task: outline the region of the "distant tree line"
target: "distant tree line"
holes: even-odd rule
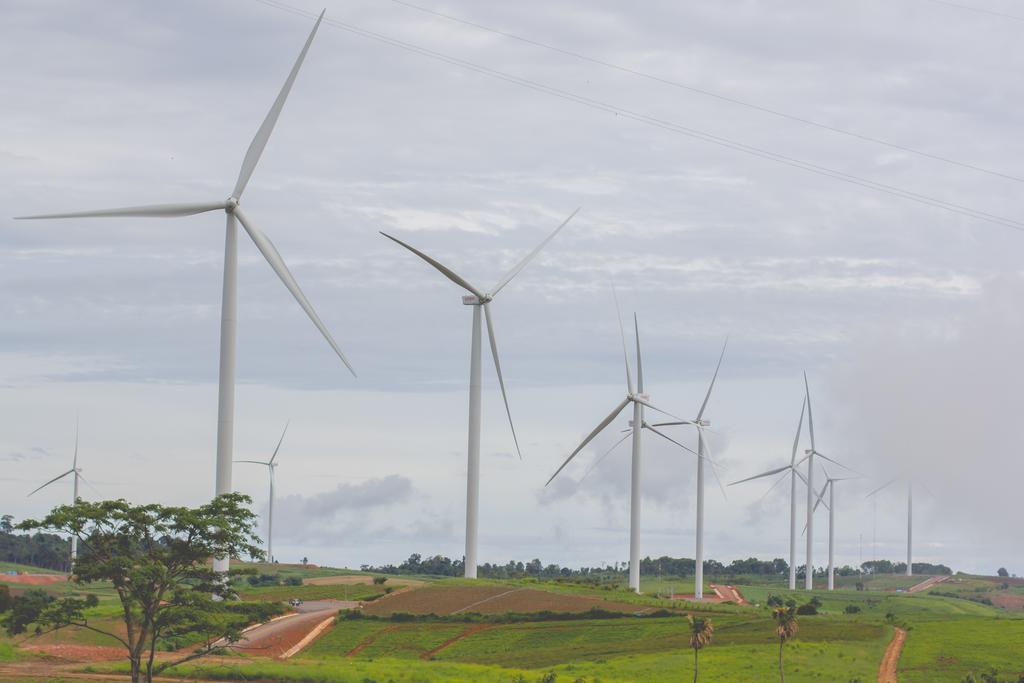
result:
[[[21,564],[58,571],[68,571],[70,559],[70,540],[51,533],[15,533],[12,515],[3,515],[0,519],[0,561]]]
[[[505,579],[519,579],[524,578],[585,580],[591,582],[606,580],[617,580],[628,573],[628,562],[617,562],[603,566],[573,568],[544,563],[536,558],[527,562],[513,560],[503,564],[486,563],[478,565],[478,576],[482,578]],[[360,567],[363,571],[390,575],[417,574],[441,576],[463,576],[464,561],[460,559],[452,559],[442,555],[425,556],[415,553],[398,565],[373,566],[364,564]],[[783,559],[762,560],[752,557],[734,560],[727,565],[714,559],[704,561],[704,574],[711,576],[723,577],[747,575],[782,576],[788,575],[790,565]],[[694,576],[695,559],[663,556],[658,558],[645,557],[641,560],[640,571],[645,576],[672,576],[681,577]],[[859,569],[845,564],[834,571],[840,576],[851,576],[861,574],[904,573],[906,568],[906,563],[896,563],[886,560],[864,562]],[[927,563],[913,563],[913,572],[920,574],[953,574],[949,567]],[[825,577],[826,568],[815,568],[814,576]],[[803,578],[806,566],[800,565],[797,569],[797,575]]]
[[[875,560],[862,563],[861,567],[866,574],[904,574],[907,566],[905,562],[892,562],[888,560]],[[951,568],[942,564],[935,564],[919,562],[912,563],[913,574],[936,575],[950,575],[953,573]]]

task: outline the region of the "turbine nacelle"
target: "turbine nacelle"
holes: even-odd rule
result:
[[[493,300],[493,295],[489,294],[483,294],[482,296],[472,295],[464,295],[462,298],[463,305],[485,305]]]

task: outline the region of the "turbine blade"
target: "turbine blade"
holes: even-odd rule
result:
[[[727,494],[725,488],[719,475],[717,470],[718,466],[716,462],[710,458],[704,455],[704,459],[710,464],[712,473],[725,499],[728,500]]]
[[[98,496],[103,496],[98,489],[94,486],[80,474],[78,474],[78,478],[84,483]]]
[[[798,428],[794,439],[791,460],[791,465],[795,465],[795,459],[799,444],[800,437],[802,430],[802,425],[807,406],[807,397],[805,393],[802,405],[800,416],[798,423]]]
[[[75,442],[73,460],[73,465],[72,470],[77,471],[77,460],[79,444],[79,419],[76,413],[76,427]]]
[[[697,452],[663,433],[651,425],[645,423],[643,426],[649,430],[674,444],[695,455],[700,457]]]
[[[638,393],[643,394],[644,390],[644,384],[642,364],[642,359],[638,326],[637,314],[634,311],[634,322],[636,346],[637,379],[637,389]]]
[[[883,485],[874,490],[864,497],[870,497],[874,495],[882,490],[886,488],[900,479],[900,477],[895,477]]]
[[[815,455],[827,461],[844,468],[849,471],[857,474],[861,474],[861,473],[819,452],[815,451]]]
[[[290,420],[288,420],[285,426],[281,436],[272,456],[267,464],[269,465],[273,463],[277,456],[280,448],[283,442],[283,440],[290,424]]]
[[[706,394],[703,402],[697,415],[696,421],[700,421],[706,408],[719,372],[724,355],[728,342],[728,336],[723,345],[714,374]]]
[[[502,396],[516,449],[521,461],[522,456],[510,410],[505,387],[501,370],[494,329],[489,304],[489,302],[483,304],[488,335],[490,346]]]
[[[793,471],[802,482],[806,485],[808,484],[808,481],[806,477],[803,473],[798,470],[794,468]]]
[[[586,479],[593,470],[613,451],[630,436],[633,430],[629,429],[626,434],[619,439],[597,459],[593,462],[580,480],[581,482]]]
[[[617,317],[619,324],[624,356],[628,393],[631,395],[635,393],[635,388],[633,382],[628,356],[628,352],[620,308],[614,281],[611,281],[612,291],[616,309]]]
[[[786,477],[784,476],[778,478],[774,484],[759,498],[757,502],[759,503],[771,493],[781,482],[785,481]],[[733,483],[738,483],[737,481]]]
[[[784,466],[761,473],[753,476],[730,483],[729,486],[731,486],[739,484],[774,475],[789,469],[791,469],[791,466]]]
[[[570,222],[575,215],[579,212],[580,208],[577,208],[547,237],[532,251],[528,254],[507,273],[491,290],[491,297],[496,296],[498,292],[514,278],[562,229],[566,225]]]
[[[828,488],[829,484],[828,479],[826,481],[817,497],[814,505],[812,509],[812,513],[817,510],[818,506],[822,503],[823,497]]]
[[[617,417],[630,401],[630,398],[626,398],[603,420],[597,426],[576,448],[566,459],[545,484],[546,487],[589,442]]]
[[[695,423],[690,420],[679,420],[677,421],[665,422],[653,423],[653,427],[675,426],[686,425],[692,425]]]
[[[269,264],[335,352],[352,374],[356,376],[355,371],[327,329],[293,277],[280,254],[269,239],[249,219],[239,206],[233,212]]]
[[[406,243],[382,231],[381,234],[409,250],[431,265],[451,281],[473,294],[482,300],[486,298],[484,294],[475,288],[463,278],[453,271],[428,255]]]
[[[807,376],[806,371],[804,372],[805,388],[805,397],[807,408],[807,412],[810,438],[811,442],[811,449],[812,451],[816,450],[813,423],[813,415],[811,407],[811,401]]]
[[[233,462],[238,463],[245,463],[258,464],[267,466],[271,464],[268,462],[249,460],[233,460]]]
[[[325,13],[321,12],[314,25],[312,30],[277,97],[267,115],[252,140],[242,163],[237,181],[232,193],[232,197],[240,199],[251,176],[259,161],[288,96],[302,64]]]
[[[74,470],[69,470],[52,479],[40,486],[36,489],[29,493],[27,497],[31,496],[35,493],[55,482],[69,475],[70,474],[74,473]]]
[[[645,399],[635,397],[634,401],[635,400],[642,405],[656,411],[675,419],[675,420],[683,420],[677,416],[673,414],[663,410],[655,406]]]
[[[221,202],[165,204],[125,207],[66,213],[34,215],[14,217],[18,220],[57,219],[72,218],[115,217],[177,217],[188,216],[216,210],[222,210],[226,208],[226,202]]]

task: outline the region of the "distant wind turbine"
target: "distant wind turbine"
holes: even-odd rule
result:
[[[73,494],[72,505],[76,504],[79,499],[79,480],[86,481],[81,474],[81,468],[78,467],[77,462],[79,439],[79,429],[78,422],[76,419],[75,448],[74,446],[73,464],[71,469],[46,482],[28,494],[28,497],[69,475],[73,475]],[[72,570],[77,557],[77,536],[73,533],[70,539],[71,549],[70,557]]]
[[[813,590],[813,540],[814,482],[814,460],[815,456],[849,470],[849,468],[835,460],[826,456],[816,449],[812,405],[806,371],[804,374],[808,421],[808,425],[811,447],[805,451],[808,469],[806,478],[807,494],[806,547],[805,590]]]
[[[797,469],[809,456],[796,460],[804,417],[807,409],[807,398],[805,394],[802,406],[798,426],[791,453],[791,460],[789,465],[773,469],[729,484],[730,486],[771,476],[781,473],[788,472],[791,486],[790,497],[789,577],[789,590],[795,590],[797,569],[796,562],[796,515],[797,511],[796,482],[798,478],[806,483],[806,477]],[[766,495],[787,477],[783,475],[763,494]]]
[[[227,200],[141,206],[19,217],[26,219],[45,219],[111,217],[181,217],[222,210],[227,214],[221,325],[216,474],[215,493],[220,495],[231,491],[237,316],[237,226],[239,222],[272,268],[350,372],[355,375],[353,368],[300,288],[277,249],[269,239],[243,211],[239,203],[242,195],[260,159],[323,17],[323,11],[316,22],[280,92],[248,148],[235,185]],[[215,570],[222,572],[228,570],[228,559],[220,558],[214,561]]]
[[[278,465],[275,461],[290,423],[290,420],[285,426],[278,443],[269,461],[239,460],[233,462],[255,464],[262,465],[268,467],[269,483],[269,496],[267,529],[267,560],[272,565],[274,561],[272,541],[273,525],[274,483],[274,471]]]
[[[871,497],[878,493],[892,484],[905,479],[907,486],[907,549],[906,576],[912,576],[912,547],[913,525],[913,479],[904,475],[900,475],[870,493],[865,497]]]
[[[470,365],[466,526],[464,573],[465,578],[476,578],[478,558],[478,535],[481,413],[481,346],[482,342],[481,307],[486,321],[489,342],[497,376],[517,453],[522,456],[512,420],[500,365],[490,306],[492,300],[565,226],[579,212],[578,207],[557,228],[501,278],[489,292],[484,292],[474,286],[451,269],[414,247],[386,233],[381,234],[412,252],[437,270],[448,279],[470,293],[462,298],[462,304],[473,307]]]
[[[826,480],[818,496],[812,511],[817,509],[818,505],[822,503],[826,490],[830,496],[826,506],[829,512],[829,540],[828,555],[827,588],[830,591],[834,590],[834,554],[835,532],[835,511],[834,486],[835,482],[858,478],[856,477],[830,477],[827,471],[822,465],[822,470]]]
[[[660,409],[650,403],[648,395],[644,393],[644,381],[637,320],[634,315],[637,355],[637,385],[634,387],[624,332],[620,315],[619,320],[625,365],[627,394],[614,410],[598,424],[570,454],[544,485],[548,486],[568,464],[631,403],[633,404],[633,416],[627,436],[632,436],[632,453],[630,487],[630,531],[629,588],[638,593],[640,589],[640,535],[642,448],[642,429],[646,427],[666,439],[679,446],[687,448],[646,423],[644,417],[644,407],[650,408],[674,418],[675,416]],[[602,457],[611,451],[627,437],[623,437],[612,446]]]
[[[704,461],[711,463],[712,471],[722,491],[724,497],[725,492],[717,473],[714,461],[711,459],[704,432],[712,424],[704,416],[713,389],[717,378],[728,342],[727,338],[723,345],[717,365],[705,396],[696,417],[690,420],[684,420],[656,423],[652,427],[687,425],[696,426],[698,439],[696,521],[695,581],[694,598],[700,601],[703,597],[704,522]]]

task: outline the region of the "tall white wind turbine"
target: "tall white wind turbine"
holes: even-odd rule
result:
[[[835,506],[834,487],[835,482],[856,478],[857,477],[830,477],[826,469],[822,465],[822,470],[825,477],[825,483],[818,495],[812,512],[822,503],[826,492],[830,495],[826,506],[829,513],[829,534],[828,557],[827,580],[827,589],[830,591],[834,590],[834,553],[835,531],[835,516],[836,510]]]
[[[789,549],[789,590],[795,590],[797,569],[796,562],[796,525],[797,503],[796,481],[798,478],[806,483],[806,479],[798,468],[809,456],[796,460],[804,417],[807,407],[807,398],[805,394],[791,454],[791,461],[789,465],[773,469],[729,484],[730,486],[788,472],[791,486],[790,497],[790,526]],[[766,491],[765,495],[786,479],[784,474]]]
[[[912,547],[913,525],[913,480],[902,475],[893,479],[869,493],[866,497],[871,497],[878,493],[892,484],[905,479],[907,486],[907,546],[906,576],[912,576]]]
[[[468,292],[468,296],[462,296],[462,304],[473,307],[470,365],[466,528],[464,570],[464,578],[477,578],[480,457],[481,405],[481,347],[482,341],[481,308],[486,322],[490,349],[517,453],[522,457],[512,419],[500,365],[490,306],[492,300],[562,229],[579,212],[577,207],[557,228],[501,278],[489,292],[484,292],[474,286],[451,269],[421,251],[386,233],[381,234],[412,252],[432,266],[447,278]]]
[[[706,460],[711,464],[713,473],[725,496],[725,492],[710,455],[704,431],[712,424],[704,415],[717,378],[728,342],[724,343],[710,384],[696,417],[690,420],[679,420],[667,422],[655,423],[653,427],[688,425],[696,426],[698,439],[696,521],[695,579],[694,600],[701,600],[703,596],[704,521],[704,461]]]
[[[285,426],[278,443],[273,452],[271,458],[267,461],[243,460],[236,460],[233,462],[263,465],[268,468],[269,484],[269,495],[267,529],[267,561],[272,565],[274,561],[272,541],[273,525],[274,485],[274,471],[278,465],[275,461],[290,423],[290,420]]]
[[[813,540],[814,482],[814,460],[816,456],[846,469],[850,469],[841,463],[825,455],[816,449],[811,398],[807,376],[805,371],[804,375],[807,406],[808,428],[812,448],[805,450],[808,467],[806,478],[807,494],[806,547],[805,590],[813,590]]]
[[[43,484],[28,494],[29,498],[39,491],[69,475],[73,475],[73,492],[72,505],[76,504],[79,498],[79,481],[85,481],[81,474],[82,469],[78,467],[77,462],[79,439],[79,429],[77,419],[74,451],[72,468],[66,471]],[[77,557],[77,536],[72,534],[70,540],[71,545],[70,558],[72,571]]]
[[[242,163],[235,186],[226,200],[128,207],[69,213],[50,214],[20,217],[27,219],[46,219],[112,217],[181,217],[222,210],[226,213],[226,230],[221,322],[217,450],[215,494],[220,495],[231,491],[235,381],[237,312],[237,256],[238,222],[242,226],[277,275],[348,369],[355,376],[353,368],[302,291],[275,246],[242,209],[240,199],[260,159],[323,17],[321,13],[271,108],[252,141]],[[215,569],[222,572],[228,570],[228,559],[215,559]]]
[[[632,436],[632,451],[630,487],[630,531],[629,588],[638,593],[640,589],[640,536],[642,449],[642,429],[647,428],[680,447],[690,450],[646,423],[643,408],[648,407],[672,417],[676,417],[650,404],[649,397],[644,391],[644,381],[637,320],[634,315],[637,356],[637,385],[634,387],[625,338],[620,316],[619,321],[622,338],[626,377],[626,396],[607,417],[600,422],[569,455],[544,485],[548,486],[568,464],[632,402],[633,414],[628,433],[614,444],[601,458],[605,456],[628,437]]]

